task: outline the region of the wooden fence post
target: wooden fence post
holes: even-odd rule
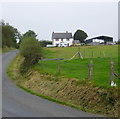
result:
[[[102,54],[100,50],[100,59],[102,56],[101,54]]]
[[[104,50],[103,53],[103,57],[106,57],[105,54]]]
[[[80,45],[78,49],[78,55],[80,60]]]
[[[60,66],[60,59],[58,59],[58,73],[60,74],[61,71]]]
[[[93,61],[91,60],[90,59],[90,64],[88,64],[88,79],[91,80],[92,78],[93,65]]]
[[[86,55],[85,53],[86,53],[84,49],[84,59]]]
[[[110,54],[110,61],[112,62],[113,61],[112,56],[112,54]]]
[[[110,64],[110,85],[113,80],[114,82],[114,63],[112,61]]]
[[[112,56],[111,54],[111,58],[110,67],[110,85],[113,80],[114,82],[114,62],[112,60]]]
[[[60,60],[63,60],[65,58],[60,58],[48,59],[43,59],[41,56],[42,66],[43,68],[43,61],[47,61],[54,60],[58,60],[58,73],[62,72],[61,71],[60,64]]]

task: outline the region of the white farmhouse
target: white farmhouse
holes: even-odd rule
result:
[[[53,31],[52,36],[52,40],[53,46],[60,47],[64,47],[71,46],[73,43],[72,33],[68,33],[67,31],[64,33],[54,33]]]

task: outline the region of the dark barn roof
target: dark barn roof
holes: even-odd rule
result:
[[[69,32],[63,33],[54,33],[53,31],[52,35],[52,39],[62,39],[66,38],[67,39],[72,38],[72,33],[67,33]]]
[[[113,41],[113,37],[105,36],[97,36],[99,37],[95,37],[91,39],[97,39],[107,41]]]
[[[89,39],[86,40],[86,43],[91,43],[93,40],[94,39],[104,40],[105,43],[110,41],[113,42],[113,37],[105,36],[100,36],[96,37]]]

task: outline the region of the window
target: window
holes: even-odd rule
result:
[[[56,47],[60,46],[58,45],[60,44],[56,44]]]
[[[56,39],[56,41],[59,41],[59,39]]]

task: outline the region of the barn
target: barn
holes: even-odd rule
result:
[[[88,39],[84,42],[86,42],[86,44],[94,45],[98,45],[102,44],[111,45],[113,44],[113,37],[105,36],[100,36],[96,37],[93,37],[95,38]]]

